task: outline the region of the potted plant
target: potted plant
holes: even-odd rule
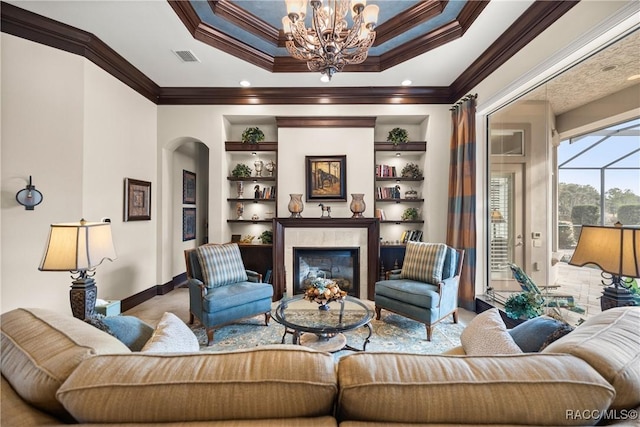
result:
[[[387,138],[387,142],[392,142],[394,146],[400,143],[407,143],[409,139],[408,138],[408,134],[406,130],[402,128],[393,128],[389,133]]]
[[[244,143],[250,143],[254,144],[263,141],[265,138],[263,131],[256,127],[249,127],[244,130],[241,137],[241,141]]]
[[[412,207],[405,209],[405,210],[402,215],[402,220],[414,220],[418,219],[418,212],[417,208]]]
[[[232,176],[235,177],[250,177],[252,172],[252,169],[248,166],[244,164],[237,164],[233,170],[232,171]]]
[[[271,230],[264,230],[259,237],[259,240],[261,240],[263,244],[271,244],[272,242],[273,234]]]
[[[422,172],[419,168],[417,164],[413,163],[407,163],[409,164],[405,165],[401,171],[401,176],[405,178],[409,178],[416,179],[422,178]]]
[[[504,305],[507,316],[513,319],[529,319],[537,317],[543,314],[544,301],[541,295],[531,292],[521,292],[523,293],[512,294],[508,297]]]

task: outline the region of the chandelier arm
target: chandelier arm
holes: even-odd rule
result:
[[[322,33],[324,29],[320,25],[320,20],[319,15],[322,11],[321,7],[317,9],[314,8],[312,12],[313,24],[315,31],[316,35],[316,39],[317,39],[321,48],[320,52],[317,55],[323,58],[325,57],[322,53],[326,52],[326,47],[327,45],[324,38]]]

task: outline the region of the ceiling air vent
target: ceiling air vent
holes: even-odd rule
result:
[[[172,51],[184,62],[200,62],[200,61],[191,50],[178,50],[176,51]]]

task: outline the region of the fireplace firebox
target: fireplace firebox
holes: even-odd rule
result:
[[[302,294],[316,277],[320,277],[334,280],[342,290],[355,297],[359,297],[360,284],[359,251],[359,247],[293,247],[294,270],[293,279],[293,288],[294,294]]]

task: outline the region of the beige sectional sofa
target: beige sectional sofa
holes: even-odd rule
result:
[[[449,425],[591,425],[602,415],[620,425],[638,425],[633,413],[640,405],[640,308],[611,309],[591,319],[538,354],[491,356],[394,354],[390,353],[358,353],[335,360],[332,355],[297,346],[276,345],[225,353],[157,354],[134,353],[112,336],[74,318],[41,309],[17,309],[1,315],[2,387],[1,426],[50,426],[76,422],[84,425],[243,426],[304,426]]]

